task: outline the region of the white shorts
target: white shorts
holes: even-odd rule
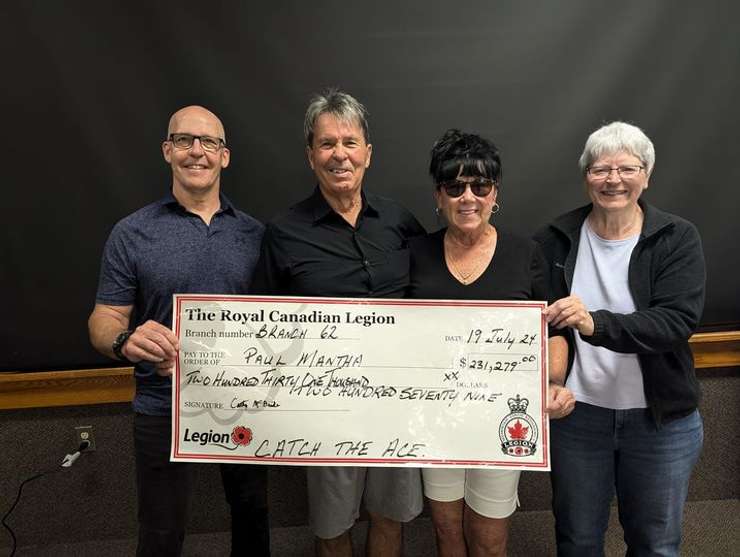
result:
[[[480,515],[490,518],[504,518],[510,516],[515,510],[518,505],[518,495],[517,491],[520,474],[520,470],[459,469],[447,468],[426,468],[422,471],[425,496],[434,501],[447,502],[456,501],[464,498],[467,505]]]

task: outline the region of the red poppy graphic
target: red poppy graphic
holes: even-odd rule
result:
[[[508,431],[512,439],[524,439],[527,437],[529,428],[527,427],[523,427],[520,421],[518,419],[513,427],[508,427]]]
[[[231,437],[234,444],[244,446],[249,445],[253,438],[252,430],[243,426],[235,426],[232,432]]]

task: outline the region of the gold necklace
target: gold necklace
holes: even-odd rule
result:
[[[447,262],[455,278],[464,285],[468,285],[469,284],[479,277],[479,272],[483,264],[477,263],[466,273],[459,267],[457,263],[453,261],[451,257],[447,256]]]
[[[490,264],[496,244],[497,236],[494,228],[494,233],[492,236],[492,241],[484,240],[484,244],[476,250],[478,252],[473,254],[473,261],[472,265],[464,269],[462,263],[463,257],[458,257],[453,253],[458,245],[446,233],[445,238],[445,259],[449,269],[458,281],[464,285],[468,285],[478,279],[482,274],[486,267]],[[465,250],[462,254],[466,254],[475,248],[464,246],[460,246]],[[490,242],[490,246],[486,245]]]

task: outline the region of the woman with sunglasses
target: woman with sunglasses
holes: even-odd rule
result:
[[[435,184],[436,213],[447,221],[447,227],[429,235],[411,240],[411,273],[409,296],[416,298],[447,299],[545,300],[549,299],[545,260],[536,242],[499,230],[489,220],[500,208],[497,199],[501,178],[501,162],[496,146],[482,137],[452,129],[448,131],[432,146],[430,172]],[[519,470],[457,469],[423,469],[424,490],[430,506],[439,556],[505,556],[509,517],[517,506]],[[561,386],[567,359],[567,345],[562,335],[549,340],[551,388],[547,407],[551,417],[564,416],[572,410],[574,401],[569,391]],[[492,436],[499,425],[491,424]]]
[[[573,414],[551,426],[553,507],[559,556],[602,555],[612,499],[615,492],[628,555],[679,555],[682,513],[692,469],[699,456],[703,438],[702,420],[697,410],[699,388],[688,340],[700,321],[704,300],[705,269],[700,237],[694,225],[679,217],[659,210],[640,199],[648,186],[655,160],[654,145],[639,127],[616,121],[591,133],[578,162],[591,203],[559,217],[536,235],[552,267],[552,291],[559,299],[544,311],[549,324],[566,331],[572,348],[566,385],[573,391],[577,401]]]

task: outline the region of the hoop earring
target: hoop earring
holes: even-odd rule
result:
[[[440,215],[440,208],[436,206],[434,212],[437,217],[441,216]]]
[[[493,206],[493,208],[491,212],[492,215],[498,213],[500,209],[500,206],[496,201]]]

